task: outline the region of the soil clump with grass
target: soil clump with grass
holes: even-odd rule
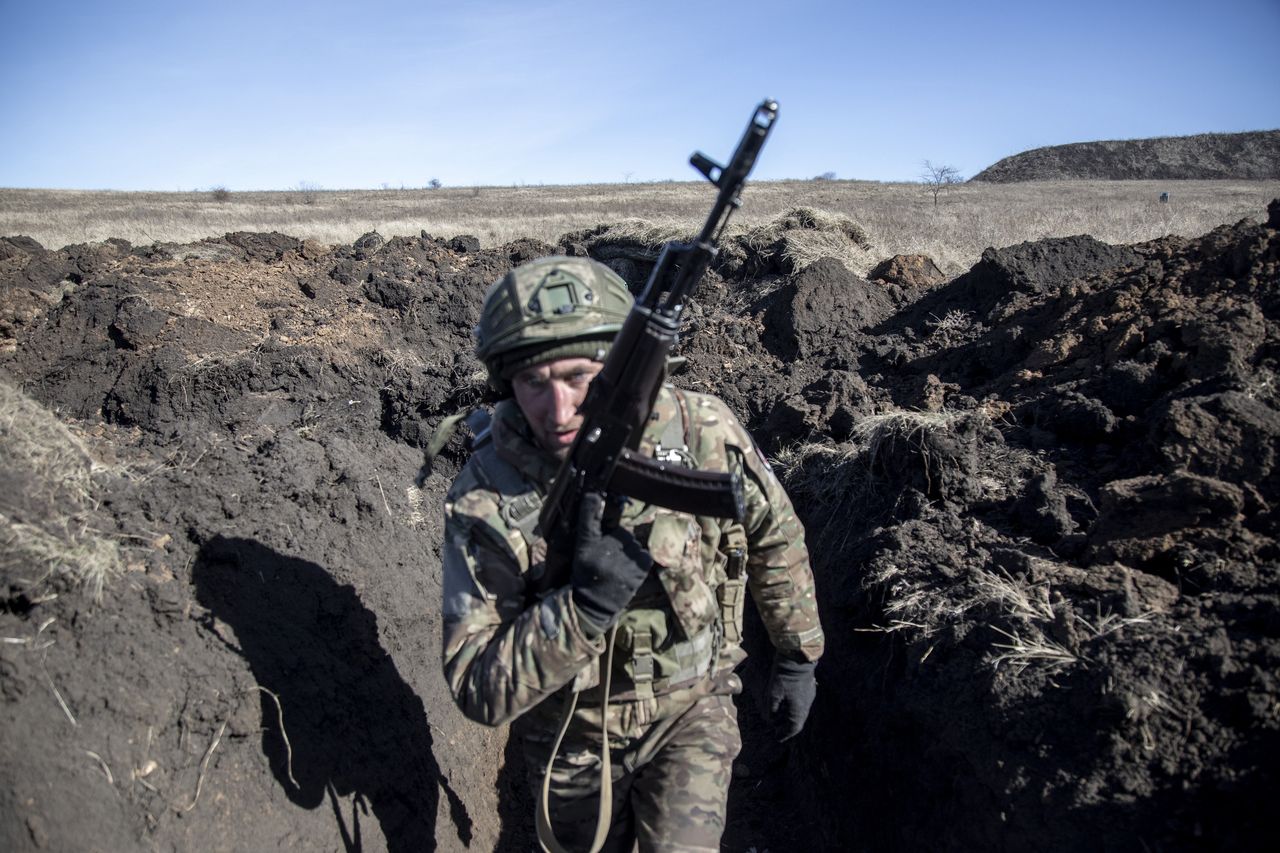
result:
[[[890,258],[864,280],[821,251],[832,239],[873,252],[855,226],[805,211],[734,240],[689,307],[678,384],[724,397],[771,457],[806,523],[829,646],[809,727],[787,748],[771,742],[755,710],[769,659],[753,617],[740,708],[746,744],[735,770],[726,850],[1252,850],[1278,830],[1269,808],[1280,760],[1280,647],[1277,438],[1280,433],[1280,201],[1263,224],[1247,220],[1202,236],[1115,247],[1081,236],[989,250],[966,274],[945,281],[928,257]],[[348,247],[245,232],[183,245],[110,242],[47,250],[25,237],[0,238],[0,715],[0,846],[7,850],[530,849],[532,808],[519,755],[506,733],[470,724],[454,707],[439,671],[441,498],[466,456],[461,434],[427,467],[422,455],[440,419],[488,400],[470,340],[485,287],[514,264],[555,251],[601,256],[638,288],[652,263],[655,238],[606,228],[566,235],[558,247],[528,240],[482,250],[476,240],[364,236]]]

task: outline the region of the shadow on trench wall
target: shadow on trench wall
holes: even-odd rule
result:
[[[198,601],[234,629],[241,651],[259,685],[280,697],[292,759],[290,764],[274,699],[262,693],[263,749],[275,778],[292,802],[309,810],[319,807],[328,797],[347,851],[361,850],[360,811],[373,812],[391,852],[433,850],[437,847],[436,817],[440,790],[445,792],[458,840],[469,846],[474,828],[463,804],[441,773],[434,756],[431,732],[422,701],[400,676],[392,659],[379,643],[375,615],[363,606],[351,587],[337,584],[324,568],[314,563],[282,555],[252,539],[216,537],[202,546],[192,571]],[[338,798],[353,794],[356,804],[349,822],[344,818]]]

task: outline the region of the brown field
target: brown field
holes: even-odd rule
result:
[[[329,244],[349,243],[363,233],[375,230],[386,237],[426,232],[441,238],[471,233],[487,248],[524,236],[554,242],[566,232],[631,218],[694,228],[711,203],[711,188],[703,182],[639,184],[331,191],[306,189],[264,192],[202,192],[133,192],[0,189],[0,235],[28,235],[49,248],[116,237],[136,243],[187,242],[235,231],[276,231]],[[799,205],[852,217],[869,235],[873,250],[855,263],[865,267],[896,253],[924,253],[951,275],[969,268],[987,246],[1002,247],[1049,237],[1089,234],[1107,243],[1126,244],[1168,235],[1193,236],[1246,217],[1258,217],[1272,198],[1280,197],[1280,181],[1066,181],[960,185],[943,195],[937,207],[921,184],[847,181],[783,181],[751,183],[735,225],[748,226],[763,224]],[[1167,205],[1157,201],[1162,191],[1171,194]]]

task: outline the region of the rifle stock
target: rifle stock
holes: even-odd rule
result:
[[[724,167],[697,151],[689,162],[720,190],[699,235],[692,242],[669,242],[663,249],[651,275],[616,338],[581,407],[583,422],[541,509],[539,524],[545,537],[559,537],[575,522],[578,497],[585,491],[611,492],[691,514],[741,519],[744,509],[742,484],[737,474],[697,471],[639,456],[636,451],[665,376],[667,360],[678,340],[681,316],[686,302],[718,252],[717,245],[732,212],[740,206],[740,194],[777,116],[778,103],[767,99],[757,107],[729,162]]]

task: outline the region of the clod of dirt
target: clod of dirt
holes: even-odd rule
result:
[[[1053,238],[1002,249],[986,249],[976,267],[955,281],[955,288],[968,287],[967,303],[976,303],[980,312],[986,312],[996,305],[1019,295],[1040,295],[1062,287],[1072,281],[1112,270],[1136,265],[1140,259],[1130,248],[1111,246],[1086,235],[1076,237]]]
[[[297,251],[302,245],[300,240],[275,232],[265,234],[246,232],[227,233],[222,240],[243,250],[247,259],[267,262],[279,260],[289,251]]]
[[[866,277],[871,280],[876,280],[909,288],[927,288],[945,280],[945,275],[927,255],[895,255],[872,268]]]
[[[449,240],[446,245],[449,249],[460,254],[466,254],[478,252],[481,246],[479,239],[471,235],[460,235]]]
[[[893,302],[881,287],[858,277],[833,258],[824,258],[812,264],[785,284],[773,298],[773,306],[765,316],[767,331],[763,342],[775,355],[785,360],[836,355],[847,363],[853,337],[881,321],[893,310]]]
[[[362,235],[353,242],[353,248],[364,256],[374,253],[386,243],[385,239],[375,231],[370,231]]]
[[[1220,539],[1225,544],[1236,532],[1245,503],[1243,491],[1230,483],[1182,471],[1165,475],[1150,475],[1110,482],[1102,486],[1099,516],[1090,531],[1091,559],[1099,562],[1118,561],[1163,574],[1162,568],[1153,562],[1168,557],[1174,548],[1188,537],[1196,537],[1201,548],[1207,545],[1207,537]]]
[[[1050,468],[1035,475],[1029,480],[1022,495],[1013,505],[1013,511],[1017,519],[1035,541],[1045,545],[1050,545],[1073,533],[1077,526],[1068,509],[1067,496],[1059,489],[1055,470]]]

